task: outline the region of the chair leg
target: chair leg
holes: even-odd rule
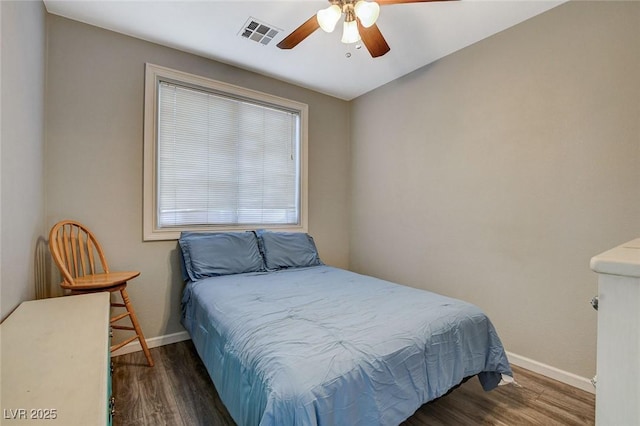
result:
[[[122,288],[120,291],[126,310],[130,313],[129,317],[137,335],[139,341],[147,360],[150,367],[154,366],[153,360],[147,345],[136,315],[127,293],[126,288]]]

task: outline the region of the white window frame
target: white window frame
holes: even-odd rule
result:
[[[308,157],[308,105],[261,92],[152,64],[147,63],[145,71],[144,126],[143,202],[143,241],[164,240],[173,240],[178,239],[182,231],[238,231],[255,229],[256,227],[278,231],[307,232],[308,212],[308,187],[307,183]],[[281,107],[299,112],[300,116],[300,178],[300,223],[295,225],[254,225],[250,226],[238,225],[221,225],[183,226],[167,228],[159,228],[157,221],[157,153],[158,83],[162,80],[168,80],[206,90],[211,90],[232,96]]]

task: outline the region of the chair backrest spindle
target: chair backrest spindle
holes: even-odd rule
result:
[[[89,264],[90,269],[92,272],[90,273],[95,273],[95,263],[92,244],[90,239],[87,240],[87,241]]]
[[[78,246],[77,241],[78,236],[80,233],[78,229],[75,229],[75,236],[74,233],[74,228],[69,227],[69,239],[72,259],[71,257],[70,262],[72,262],[75,273],[74,276],[75,277],[81,276],[78,265],[78,250],[83,248]]]

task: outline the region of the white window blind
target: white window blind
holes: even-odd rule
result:
[[[300,225],[300,112],[276,106],[160,80],[157,89],[157,186],[156,219],[158,228],[184,227],[190,225]]]

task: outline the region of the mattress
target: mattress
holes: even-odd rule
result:
[[[464,301],[323,265],[312,267],[211,277],[186,284],[182,302],[182,321],[209,373],[223,402],[238,425],[396,425],[409,417],[424,403],[442,396],[466,378],[477,375],[485,391],[497,386],[503,374],[512,375],[502,344],[490,320],[478,307]]]

